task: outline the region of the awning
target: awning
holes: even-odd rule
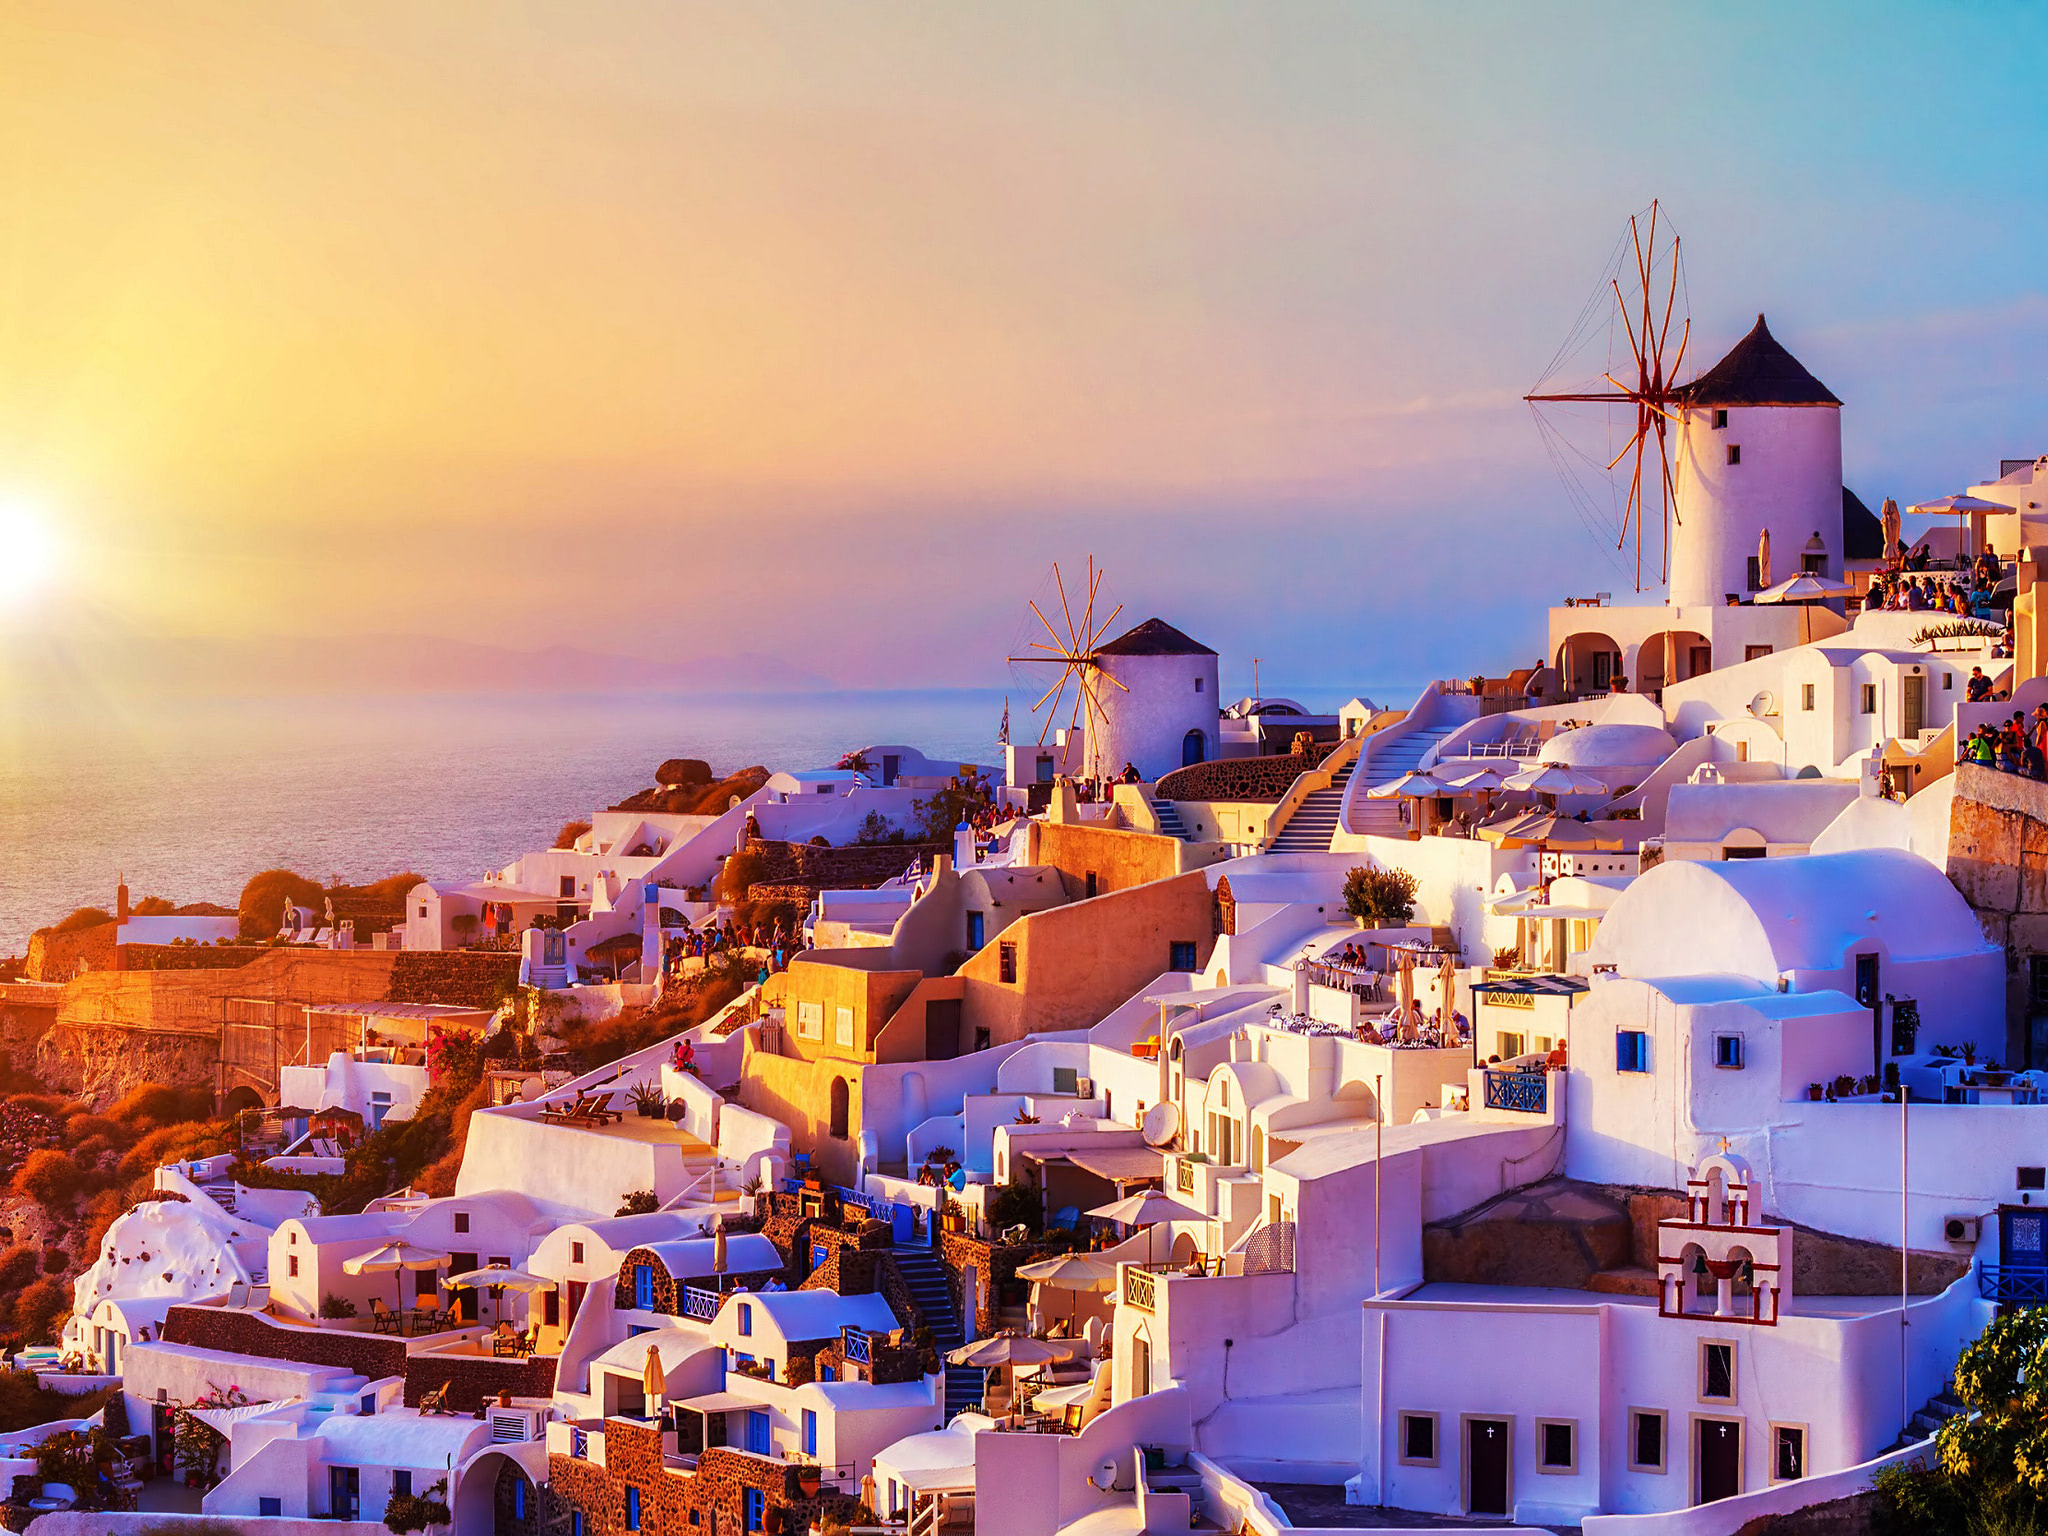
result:
[[[722,1391],[673,1401],[672,1405],[708,1414],[760,1407],[757,1401],[736,1393]]]
[[[1121,1183],[1148,1178],[1164,1179],[1165,1159],[1161,1152],[1147,1147],[1113,1147],[1109,1148],[1066,1151],[1067,1160],[1075,1167],[1109,1181]]]

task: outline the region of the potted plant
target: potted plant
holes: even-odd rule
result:
[[[1965,1041],[1961,1047],[1963,1059],[1966,1065],[1975,1065],[1977,1046],[1975,1041]]]
[[[1823,1100],[1824,1088],[1822,1083],[1816,1081],[1808,1083],[1808,1096],[1810,1101],[1817,1102]]]
[[[799,1466],[798,1473],[798,1484],[804,1498],[811,1498],[817,1495],[821,1486],[821,1469],[817,1464],[806,1463]]]
[[[660,1088],[651,1081],[643,1081],[632,1088],[627,1095],[641,1118],[656,1118],[662,1115],[666,1103],[665,1096]]]

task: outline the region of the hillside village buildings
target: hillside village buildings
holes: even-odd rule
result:
[[[1687,395],[1669,603],[1557,607],[1541,666],[1316,717],[1292,700],[1220,700],[1217,654],[1169,622],[1148,618],[1087,657],[1085,724],[1046,746],[1011,740],[987,797],[940,845],[861,842],[877,824],[908,830],[963,769],[896,745],[864,748],[858,766],[782,772],[716,815],[602,811],[572,846],[529,854],[474,883],[415,889],[402,922],[404,953],[514,947],[522,986],[598,1014],[648,1002],[695,961],[683,939],[719,922],[729,860],[779,861],[810,900],[803,930],[746,947],[755,982],[716,1018],[593,1072],[508,1067],[473,1118],[453,1196],[398,1191],[331,1215],[299,1191],[238,1182],[227,1159],[166,1167],[81,1280],[64,1345],[121,1383],[128,1422],[167,1474],[183,1410],[218,1442],[199,1506],[253,1532],[301,1519],[379,1519],[393,1498],[435,1492],[462,1533],[798,1532],[851,1518],[996,1536],[1285,1527],[1303,1484],[1407,1529],[1438,1519],[1632,1533],[1721,1531],[1858,1492],[1878,1466],[1925,1457],[1957,1353],[2001,1306],[2048,1300],[2042,1088],[2048,1087],[2048,770],[2012,739],[1985,755],[1980,728],[2048,717],[2033,620],[2032,460],[1971,491],[2001,501],[1939,575],[1969,588],[1974,612],[1951,619],[1871,601],[1903,556],[1841,480],[1840,403],[1759,324]],[[335,1047],[283,1083],[276,1171],[335,1171],[349,1129],[407,1119],[428,1088],[427,1031],[503,1029],[487,1011],[338,1001],[321,1016]],[[1409,911],[1354,919],[1345,892],[1354,869],[1412,876]],[[1765,531],[1825,595],[1774,603],[1753,564]]]

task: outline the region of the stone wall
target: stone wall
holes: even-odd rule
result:
[[[264,954],[264,946],[240,946],[123,944],[117,948],[116,969],[126,972],[165,971],[230,970],[250,965]]]
[[[454,951],[407,951],[395,952],[385,1000],[481,1008],[495,1007],[517,982],[519,961],[517,953]]]
[[[37,1044],[55,1022],[60,991],[47,985],[15,984],[0,983],[0,1050],[5,1052],[10,1062],[25,1065],[31,1061]]]
[[[213,1307],[180,1305],[169,1308],[161,1335],[166,1342],[263,1358],[343,1368],[372,1380],[404,1374],[407,1364],[406,1343],[399,1338],[334,1329],[318,1329],[280,1325],[257,1313]]]
[[[695,1472],[665,1466],[659,1424],[611,1418],[604,1425],[606,1466],[558,1453],[549,1456],[551,1494],[563,1505],[582,1512],[585,1536],[624,1536],[627,1486],[640,1489],[642,1531],[730,1535],[745,1531],[744,1493],[757,1488],[765,1494],[765,1536],[799,1536],[824,1518],[847,1524],[858,1502],[827,1488],[809,1499],[803,1495],[796,1466],[716,1446],[700,1452]]]
[[[1989,940],[2005,947],[2008,962],[2007,1039],[1998,1059],[2018,1064],[2027,1062],[2031,1014],[2048,1010],[2033,1008],[2030,987],[2034,958],[2048,955],[2048,786],[1964,761],[1956,765],[1946,872],[1974,910]]]
[[[472,1413],[507,1390],[515,1397],[550,1398],[554,1391],[557,1361],[553,1356],[536,1356],[525,1359],[427,1354],[413,1354],[404,1360],[405,1405],[416,1408],[424,1397],[446,1385],[449,1389],[446,1405],[451,1412]]]
[[[1155,788],[1155,798],[1169,801],[1211,801],[1275,803],[1284,798],[1296,779],[1326,756],[1333,743],[1308,757],[1293,754],[1212,760],[1178,769],[1160,778]]]
[[[39,930],[31,935],[24,972],[29,981],[66,982],[87,971],[111,970],[114,965],[115,940],[119,925],[109,922],[62,934],[50,929]]]
[[[976,1323],[975,1337],[994,1333],[999,1326],[1002,1289],[1015,1279],[1017,1268],[1068,1250],[1063,1243],[992,1244],[984,1239],[961,1233],[940,1232],[938,1255],[954,1285],[955,1301],[963,1321],[971,1315]],[[966,1265],[975,1265],[977,1282],[972,1314],[964,1303],[963,1278]]]
[[[653,1311],[674,1316],[681,1315],[681,1288],[689,1283],[709,1283],[711,1276],[673,1276],[657,1253],[642,1246],[629,1251],[621,1262],[615,1282],[614,1306],[622,1310],[637,1310],[634,1273],[643,1264],[652,1269]],[[730,1271],[723,1279],[723,1284],[758,1289],[769,1279],[783,1275],[779,1270]],[[729,1223],[729,1235],[736,1229]]]
[[[951,844],[903,843],[826,847],[776,840],[749,838],[742,853],[757,860],[749,894],[760,898],[763,886],[805,890],[812,894],[821,889],[872,889],[903,873],[912,861],[935,852],[950,852]]]

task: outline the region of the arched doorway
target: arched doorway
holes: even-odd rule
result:
[[[1182,747],[1182,766],[1192,766],[1205,760],[1206,740],[1203,732],[1198,729],[1191,729],[1184,735]]]
[[[1633,685],[1636,691],[1656,697],[1667,686],[1705,673],[1712,669],[1711,645],[1705,636],[1697,632],[1687,631],[1661,631],[1646,638],[1637,650]]]
[[[845,1078],[835,1077],[831,1085],[829,1101],[829,1134],[833,1139],[846,1140],[849,1133],[850,1091]]]
[[[1604,696],[1613,691],[1616,680],[1623,678],[1621,648],[1612,637],[1600,632],[1581,632],[1567,637],[1558,650],[1556,664],[1568,701],[1589,697]]]

